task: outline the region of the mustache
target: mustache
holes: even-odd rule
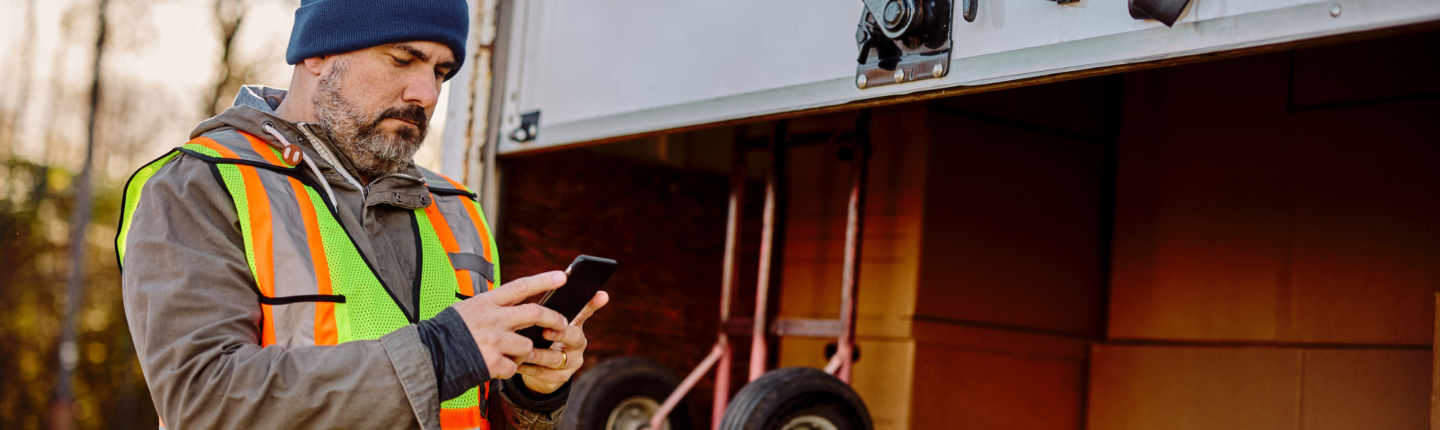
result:
[[[391,118],[398,119],[414,123],[423,134],[428,129],[428,116],[422,107],[414,105],[407,105],[400,107],[391,107],[381,112],[371,124],[371,127],[378,127],[379,123],[385,119]]]

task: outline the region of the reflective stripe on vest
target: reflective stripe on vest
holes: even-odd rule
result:
[[[447,177],[422,169],[431,192],[431,204],[411,212],[411,226],[418,239],[416,316],[408,313],[393,298],[351,239],[322,193],[296,172],[301,168],[285,163],[279,152],[255,136],[232,130],[207,133],[140,169],[126,185],[121,227],[117,239],[117,256],[123,265],[130,222],[145,185],[158,169],[182,153],[205,161],[234,202],[245,246],[245,253],[262,309],[261,345],[288,348],[312,345],[333,345],[353,340],[375,339],[414,322],[432,317],[457,301],[492,288],[500,281],[494,240],[473,193]],[[484,408],[488,383],[442,403],[439,419],[443,430],[489,429]]]
[[[476,291],[487,291],[494,288],[500,276],[499,266],[490,262],[497,261],[494,240],[490,233],[490,229],[476,200],[476,195],[467,188],[445,176],[423,169],[427,186],[431,189],[434,203],[426,208],[426,212],[455,270],[460,294],[466,297],[475,295]]]

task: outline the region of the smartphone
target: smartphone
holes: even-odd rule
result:
[[[538,303],[565,316],[569,321],[573,321],[615,271],[618,267],[618,262],[609,259],[585,255],[579,255],[566,270],[567,278],[566,284],[545,294]],[[550,348],[553,342],[542,337],[544,327],[532,326],[518,331],[518,333],[532,340],[535,348]]]

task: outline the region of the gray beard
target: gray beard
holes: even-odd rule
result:
[[[366,114],[340,95],[341,79],[346,71],[346,63],[342,60],[336,63],[329,74],[319,81],[313,105],[320,124],[331,141],[350,162],[360,175],[373,178],[401,171],[410,164],[428,132],[428,121],[423,121],[418,125],[419,133],[404,127],[396,134],[387,133],[380,128],[381,114]]]

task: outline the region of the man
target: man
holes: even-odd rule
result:
[[[505,421],[517,428],[551,428],[564,410],[570,378],[582,362],[586,341],[582,322],[609,300],[600,292],[574,321],[522,299],[564,285],[565,274],[553,271],[500,285],[497,249],[473,194],[452,180],[414,166],[412,157],[424,138],[442,83],[460,67],[469,22],[465,0],[304,0],[298,10],[286,60],[295,66],[289,91],[245,86],[230,109],[196,127],[190,142],[139,170],[128,184],[117,245],[127,317],[144,373],[164,427],[185,429],[394,428],[454,429],[487,428],[490,379],[497,379]],[[537,349],[515,330],[536,324],[556,349]]]

